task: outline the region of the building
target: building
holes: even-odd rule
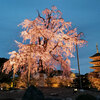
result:
[[[89,63],[93,64],[93,66],[89,68],[94,69],[94,73],[95,72],[99,73],[100,71],[100,54],[98,49],[98,45],[96,45],[97,52],[95,52],[97,53],[92,56],[88,58],[92,59],[94,60]]]
[[[89,62],[94,65],[91,67],[90,68],[94,70],[93,72],[89,73],[88,77],[90,82],[91,82],[91,84],[93,88],[98,88],[96,89],[100,90],[100,54],[98,49],[98,45],[96,45],[97,52],[95,52],[97,53],[92,56],[88,58],[93,59],[93,61]]]

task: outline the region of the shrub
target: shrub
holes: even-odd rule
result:
[[[0,87],[4,89],[2,90],[8,90],[10,87],[10,85],[6,83],[2,83],[1,82]]]

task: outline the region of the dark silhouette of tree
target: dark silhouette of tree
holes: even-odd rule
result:
[[[10,76],[11,78],[12,73],[11,71],[8,75],[2,72],[3,64],[7,61],[9,60],[6,58],[0,58],[0,83],[7,82],[11,81]]]

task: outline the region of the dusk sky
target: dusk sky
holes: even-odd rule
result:
[[[54,5],[63,13],[62,17],[63,17],[65,21],[69,21],[73,23],[72,24],[73,28],[77,28],[78,33],[81,32],[83,32],[85,36],[84,35],[84,39],[88,41],[88,44],[85,46],[81,48],[79,48],[79,55],[81,74],[83,74],[88,73],[92,71],[89,67],[92,66],[89,62],[92,61],[89,57],[96,53],[96,43],[98,43],[98,47],[100,52],[100,0],[0,0],[0,35],[1,33],[0,40],[0,57],[10,58],[8,52],[10,52],[14,50],[17,51],[17,46],[14,40],[21,42],[22,40],[20,37],[20,32],[22,31],[21,27],[18,27],[18,25],[26,19],[34,20],[37,16],[37,11],[38,9],[40,13],[41,12],[46,8],[52,9],[50,8]],[[71,58],[71,67],[76,69],[76,70],[72,72],[78,73],[77,67],[77,63],[76,52],[74,53],[75,57],[76,58]]]

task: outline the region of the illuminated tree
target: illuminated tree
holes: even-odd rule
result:
[[[4,63],[4,66],[2,71],[6,71],[5,72],[7,75],[12,69],[13,71],[13,88],[15,84],[15,75],[17,71],[18,73],[19,67],[19,63],[20,65],[19,59],[20,61],[20,55],[15,51],[13,51],[8,53],[11,54],[10,59],[8,61]]]
[[[25,19],[21,24],[23,29],[24,27],[24,31],[21,32],[21,36],[23,37],[23,43],[20,43],[16,41],[18,45],[19,49],[18,52],[20,56],[19,68],[21,68],[20,67],[25,70],[22,72],[26,73],[27,70],[28,72],[28,81],[30,81],[30,75],[38,71],[41,72],[41,70],[44,70],[48,68],[48,67],[54,69],[59,65],[61,65],[61,69],[63,70],[63,75],[68,76],[69,78],[70,68],[70,62],[69,57],[74,57],[73,52],[75,52],[76,40],[79,42],[76,44],[81,46],[87,42],[80,39],[80,37],[77,37],[77,32],[76,28],[72,29],[71,26],[71,22],[65,22],[63,18],[62,19],[62,14],[60,10],[58,10],[54,5],[51,10],[50,10],[46,8],[42,13],[43,13],[43,18],[40,14],[38,10],[38,17],[32,21]],[[22,64],[23,62],[24,64],[24,65]],[[81,40],[79,41],[77,40]],[[23,65],[23,68],[22,67]]]
[[[93,88],[98,88],[96,89],[100,90],[100,77],[99,73],[91,72],[90,74],[89,72],[88,78],[91,83],[91,84]]]
[[[21,36],[22,36],[24,41],[29,40],[29,42],[31,45],[35,45],[36,46],[32,46],[34,52],[33,53],[33,57],[38,59],[37,60],[41,59],[44,66],[42,67],[46,67],[48,66],[54,68],[55,68],[55,64],[60,63],[64,64],[61,66],[63,70],[63,71],[68,70],[69,72],[70,68],[70,59],[69,61],[68,56],[72,57],[75,55],[71,54],[75,51],[76,40],[78,41],[77,44],[77,45],[81,45],[87,42],[82,40],[81,40],[79,36],[77,37],[78,34],[77,33],[76,28],[72,30],[71,29],[71,22],[65,22],[63,18],[61,16],[62,14],[54,5],[51,10],[47,9],[46,9],[42,12],[44,15],[44,17],[41,16],[39,12],[38,11],[38,16],[35,20],[31,21],[27,19],[19,25],[22,25],[25,30],[21,32]]]
[[[25,76],[28,72],[28,83],[29,85],[30,76],[29,78],[30,73],[30,69],[34,69],[32,68],[34,67],[30,66],[30,62],[32,60],[28,58],[32,58],[30,56],[30,52],[28,53],[27,49],[29,48],[25,49],[24,47],[24,51],[19,53],[15,51],[9,52],[10,55],[11,53],[10,59],[6,62],[4,64],[3,70],[1,71],[5,71],[6,75],[7,74],[12,70],[13,70],[13,87],[15,84],[15,74],[17,74],[17,72],[21,72],[21,77]],[[34,72],[32,72],[36,70],[35,69],[31,71],[32,75]],[[34,62],[31,63],[32,65]]]

